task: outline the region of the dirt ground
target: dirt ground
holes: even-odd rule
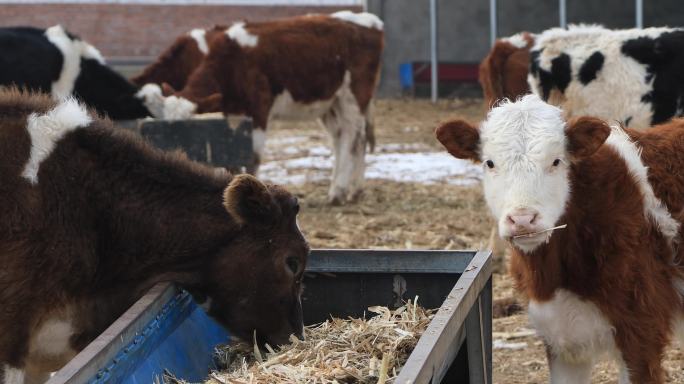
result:
[[[316,161],[325,157],[325,153],[304,166],[287,172],[302,173],[302,178],[288,178],[287,187],[299,196],[303,207],[300,217],[300,226],[313,247],[338,248],[358,248],[483,249],[487,247],[492,225],[478,184],[466,177],[463,184],[437,180],[427,184],[379,179],[367,180],[363,197],[356,203],[338,207],[329,206],[326,202],[329,168],[316,166]],[[404,153],[415,151],[430,152],[443,152],[433,133],[438,123],[453,118],[464,118],[473,122],[481,120],[485,113],[480,99],[468,100],[441,101],[436,105],[420,100],[377,100],[374,104],[377,142],[380,153],[390,151]],[[531,331],[525,313],[494,320],[494,337],[493,378],[495,383],[548,383],[548,372],[544,350],[540,340]],[[269,166],[300,157],[307,153],[321,152],[327,144],[327,133],[316,123],[280,123],[270,131],[265,165],[267,173]],[[516,296],[512,282],[506,273],[504,257],[498,255],[494,280],[494,299]],[[667,353],[668,382],[684,384],[684,351],[680,348],[673,348]],[[617,383],[617,372],[613,364],[601,363],[595,368],[592,383]]]

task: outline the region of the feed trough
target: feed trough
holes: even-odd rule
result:
[[[363,316],[369,306],[379,305],[397,308],[405,300],[418,296],[422,307],[439,308],[394,383],[447,383],[456,382],[491,383],[491,253],[459,251],[349,250],[313,250],[309,259],[305,281],[306,288],[302,297],[305,324],[314,324],[331,317]],[[154,287],[103,333],[52,378],[48,383],[148,383],[160,380],[164,371],[191,382],[201,382],[212,368],[212,352],[215,345],[226,341],[228,333],[207,316],[193,301],[188,293],[172,285],[161,284]]]

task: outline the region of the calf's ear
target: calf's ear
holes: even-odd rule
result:
[[[595,153],[610,135],[611,129],[605,121],[594,117],[583,116],[571,119],[567,122],[565,132],[568,140],[567,149],[572,158],[579,159],[590,156]]]
[[[467,159],[475,161],[480,161],[479,147],[480,141],[479,132],[477,128],[462,120],[455,120],[443,124],[438,127],[435,132],[437,138],[450,154],[457,158],[463,159]]]
[[[234,177],[224,192],[224,199],[223,203],[225,208],[232,217],[240,224],[252,223],[257,224],[266,224],[274,220],[274,216],[278,213],[278,207],[273,196],[265,185],[255,177],[247,174],[243,174]]]

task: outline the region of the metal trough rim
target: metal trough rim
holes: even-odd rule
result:
[[[427,383],[436,378],[443,377],[465,338],[464,324],[471,309],[478,301],[479,294],[491,279],[491,251],[481,251],[379,250],[338,249],[312,249],[312,255],[324,257],[330,254],[344,254],[366,257],[370,254],[385,259],[410,254],[436,255],[475,254],[464,268],[444,266],[440,268],[433,265],[415,263],[415,270],[406,265],[388,269],[383,265],[382,273],[463,273],[460,277],[432,320],[394,382],[399,384],[418,383]],[[178,293],[178,288],[171,283],[158,283],[47,382],[47,384],[84,383],[95,376],[100,368],[89,363],[95,360],[106,361],[146,326],[168,301]],[[359,259],[352,257],[346,257],[344,262],[330,266],[324,271],[315,262],[307,267],[307,272],[371,273],[380,271],[377,269],[360,267],[354,262]],[[444,356],[450,356],[449,361],[445,361]]]

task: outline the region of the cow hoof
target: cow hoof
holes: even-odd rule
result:
[[[342,197],[338,196],[329,196],[328,201],[329,205],[336,206],[340,206],[344,204],[344,201]]]
[[[351,203],[355,203],[359,201],[363,198],[364,195],[363,190],[358,190],[354,192],[353,192],[348,195],[348,197],[347,201]]]

